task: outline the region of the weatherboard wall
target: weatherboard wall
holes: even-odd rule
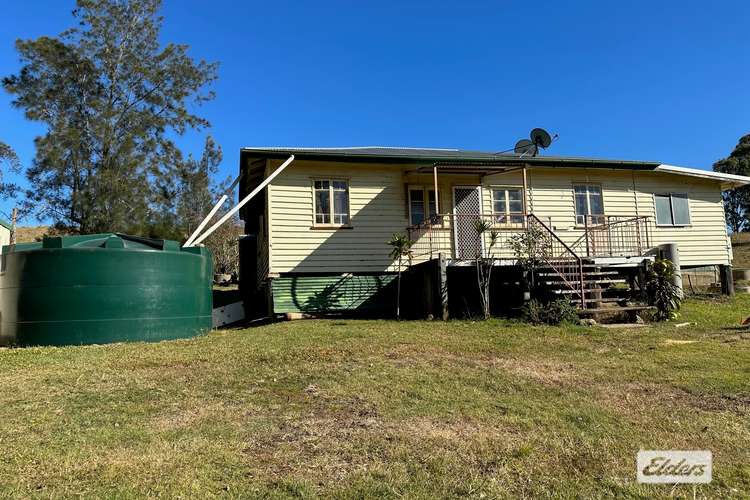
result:
[[[670,192],[687,193],[689,201],[690,225],[682,227],[655,227],[652,243],[656,245],[668,243],[678,243],[681,265],[685,266],[719,264],[731,264],[731,244],[726,227],[722,198],[718,183],[701,179],[658,173],[650,173],[646,175],[637,177],[639,209],[655,221],[654,193],[663,193],[668,191],[663,188],[670,186]]]
[[[574,243],[583,233],[583,229],[575,225],[575,206],[573,185],[583,183],[601,185],[605,214],[622,216],[637,215],[650,217],[651,246],[675,242],[679,246],[681,265],[686,266],[729,264],[731,260],[731,246],[727,235],[719,182],[656,172],[583,169],[563,169],[532,169],[529,173],[530,197],[533,212],[544,219],[550,219],[553,229],[567,243]],[[659,193],[684,193],[688,194],[691,224],[683,227],[657,226],[653,195]]]
[[[2,253],[2,247],[10,244],[11,231],[9,227],[4,224],[0,224],[0,253]]]
[[[327,274],[396,272],[396,267],[389,256],[390,248],[386,243],[393,233],[406,231],[408,225],[407,186],[432,187],[432,174],[419,173],[414,165],[403,165],[296,161],[269,185],[267,213],[269,276],[276,277],[289,274],[310,273]],[[574,243],[584,232],[575,223],[574,183],[601,184],[605,213],[609,215],[646,215],[651,217],[651,244],[674,243],[679,244],[682,266],[692,266],[731,263],[731,251],[726,231],[719,182],[656,172],[569,168],[530,168],[527,174],[527,208],[550,225],[565,242]],[[349,228],[318,228],[313,225],[313,198],[312,181],[317,178],[343,178],[349,182],[351,224]],[[452,212],[452,187],[460,185],[482,185],[482,209],[487,215],[492,211],[491,190],[493,186],[523,186],[523,178],[520,172],[484,176],[439,174],[439,195],[440,213]],[[654,193],[688,193],[691,224],[685,227],[658,227],[655,223]],[[282,161],[268,161],[267,174],[273,171]]]
[[[395,232],[405,233],[409,224],[407,200],[407,190],[410,185],[432,186],[432,175],[417,174],[415,168],[396,165],[368,165],[345,163],[295,162],[269,185],[269,250],[270,258],[269,275],[273,277],[287,273],[372,273],[397,271],[397,267],[389,256],[391,249],[386,243]],[[333,178],[348,180],[349,186],[351,225],[346,228],[323,228],[314,226],[313,180]],[[475,185],[481,182],[478,175],[443,177],[439,189],[439,200],[441,212],[452,210],[451,186],[459,184]],[[281,162],[272,162],[270,172]]]

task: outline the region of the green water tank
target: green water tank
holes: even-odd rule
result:
[[[212,321],[212,258],[209,250],[203,247],[181,248],[177,241],[149,239],[119,234],[97,234],[89,235],[45,238],[42,242],[3,247],[0,275],[0,344],[31,345],[72,345],[134,341],[154,341],[190,337],[210,330]]]

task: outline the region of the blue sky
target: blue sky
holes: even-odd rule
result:
[[[190,44],[193,56],[220,62],[219,81],[213,86],[218,98],[199,110],[213,123],[210,132],[224,149],[223,175],[236,174],[240,147],[264,145],[323,146],[379,145],[449,147],[495,151],[507,149],[534,127],[543,127],[561,136],[547,154],[650,160],[709,169],[714,161],[729,154],[740,136],[750,132],[750,65],[746,64],[750,53],[750,1],[516,2],[283,2],[164,0],[163,40]],[[13,40],[56,34],[72,24],[73,0],[28,0],[4,4],[4,20],[0,25],[0,74],[15,73],[19,67]],[[24,119],[21,112],[11,108],[8,94],[0,94],[0,139],[14,147],[26,164],[33,158],[33,138],[44,129]],[[179,139],[185,150],[199,153],[206,131]],[[0,203],[3,212],[13,204]]]

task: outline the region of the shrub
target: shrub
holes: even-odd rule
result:
[[[517,264],[524,270],[524,285],[526,289],[530,290],[534,288],[534,274],[537,268],[543,265],[544,261],[549,259],[550,255],[550,242],[549,235],[540,227],[536,224],[529,224],[525,231],[515,235],[509,239],[508,245],[514,254],[517,260]]]
[[[205,246],[211,250],[213,258],[214,269],[214,273],[219,274],[229,274],[235,276],[239,275],[239,240],[244,233],[244,227],[240,222],[238,218],[234,217],[221,226],[204,241]]]
[[[523,316],[524,320],[533,324],[559,325],[565,323],[578,323],[578,315],[575,306],[566,298],[560,298],[545,304],[535,299],[533,299],[527,302],[523,308]]]
[[[669,259],[656,259],[649,267],[647,274],[646,289],[650,305],[656,306],[656,310],[654,314],[654,319],[658,321],[664,321],[676,318],[681,304],[681,296],[680,289],[673,283],[674,275],[674,265]]]
[[[522,310],[522,317],[524,321],[537,325],[545,323],[545,307],[541,302],[533,298],[525,303]]]

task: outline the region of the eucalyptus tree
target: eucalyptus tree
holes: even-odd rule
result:
[[[734,233],[750,230],[750,187],[746,186],[723,192],[723,198],[727,224]],[[713,167],[715,171],[746,176],[750,175],[750,133],[739,139],[738,143],[732,152],[728,157],[714,163]]]

